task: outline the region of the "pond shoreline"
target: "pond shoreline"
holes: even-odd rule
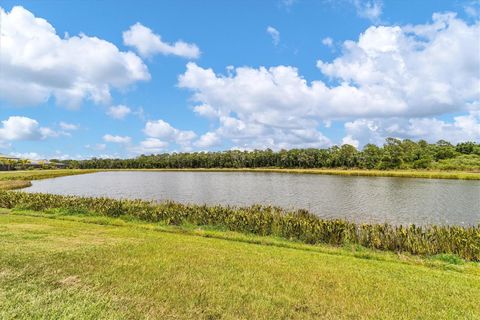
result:
[[[274,173],[297,174],[310,174],[329,175],[352,176],[381,177],[415,178],[432,179],[473,180],[480,180],[480,172],[462,171],[431,171],[423,170],[419,171],[415,170],[377,170],[333,169],[297,169],[275,168],[160,168],[158,169],[67,169],[45,170],[0,171],[0,190],[8,190],[19,189],[30,186],[30,180],[36,180],[49,179],[59,177],[100,172],[106,172],[117,171],[122,172],[126,171],[153,172],[255,172]]]
[[[305,169],[301,168],[297,169],[293,168],[159,168],[157,169],[92,169],[96,171],[124,171],[169,172],[253,172],[299,174],[311,174],[330,175],[353,176],[382,177],[416,178],[435,179],[475,180],[480,180],[480,172],[464,171],[443,171],[413,170],[375,170],[353,169],[324,169],[318,168]]]

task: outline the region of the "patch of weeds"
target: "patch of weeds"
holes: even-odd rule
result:
[[[439,254],[431,257],[432,260],[442,261],[443,262],[454,265],[461,265],[465,264],[465,261],[463,259],[456,255],[452,254]]]

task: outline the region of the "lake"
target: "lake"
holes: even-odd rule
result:
[[[241,172],[163,172],[120,171],[116,172],[104,172],[34,181],[32,186],[23,190],[27,192],[37,192],[67,195],[120,198],[135,198],[160,201],[171,200],[184,203],[237,205],[241,206],[255,204],[275,205],[289,209],[306,209],[323,218],[341,218],[357,222],[425,225],[429,224],[472,225],[480,223],[480,181],[375,177],[358,177],[329,175]]]

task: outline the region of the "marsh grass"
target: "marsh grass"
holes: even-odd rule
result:
[[[5,181],[0,180],[0,190],[11,190],[25,188],[31,186],[31,182],[30,181],[20,180],[3,180]]]
[[[480,261],[480,226],[394,226],[386,224],[357,224],[343,220],[331,220],[321,219],[305,210],[289,211],[276,207],[255,205],[248,207],[190,205],[171,202],[158,203],[139,200],[118,200],[106,198],[90,198],[44,194],[34,194],[10,191],[0,191],[0,208],[18,208],[39,211],[43,211],[56,208],[62,208],[79,213],[93,212],[109,217],[127,217],[149,222],[159,222],[169,225],[207,225],[228,230],[263,236],[275,236],[308,244],[327,244],[336,246],[357,245],[373,249],[430,256],[441,254],[457,255],[463,259],[471,261]]]
[[[60,169],[56,170],[32,170],[10,171],[0,171],[0,181],[4,181],[19,180],[27,181],[45,179],[65,176],[91,173],[96,172],[99,170],[81,169]]]
[[[192,169],[186,168],[178,169],[170,168],[168,169],[105,169],[100,171],[170,171],[174,172],[177,171],[208,172],[265,172],[278,173],[301,174],[339,175],[344,176],[359,176],[382,177],[416,178],[433,179],[448,179],[471,180],[480,180],[480,172],[455,170],[448,171],[432,170],[378,170],[356,169],[297,169],[275,168],[196,168]]]
[[[46,179],[65,176],[81,174],[96,172],[95,170],[67,170],[64,169],[60,170],[35,170],[13,171],[0,171],[0,190],[12,190],[25,188],[32,186],[31,181],[34,180]]]

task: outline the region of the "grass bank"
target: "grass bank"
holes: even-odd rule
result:
[[[66,214],[61,211],[39,212],[19,212],[3,211],[0,217],[0,318],[41,319],[132,319],[155,318],[190,319],[404,319],[476,319],[480,317],[480,274],[478,264],[461,262],[444,256],[427,259],[376,252],[356,247],[340,248],[312,246],[275,239],[186,226],[175,227],[106,217]]]
[[[406,252],[419,255],[454,254],[467,260],[480,261],[480,225],[467,227],[455,226],[394,226],[386,224],[357,224],[340,219],[330,220],[322,219],[304,210],[290,211],[275,207],[255,205],[248,207],[214,206],[183,204],[171,202],[160,203],[138,200],[118,200],[106,198],[92,198],[43,194],[37,194],[9,191],[0,191],[0,208],[17,208],[40,211],[61,208],[80,213],[94,212],[109,217],[130,217],[149,222],[160,222],[170,225],[188,224],[217,226],[228,230],[264,236],[274,236],[311,244],[323,243],[338,246],[349,244],[355,244],[374,249],[397,252]]]
[[[32,185],[30,181],[22,180],[0,180],[0,191],[3,190],[9,190],[20,189],[28,187]]]
[[[0,171],[0,190],[7,190],[18,189],[30,186],[32,180],[36,180],[52,178],[73,175],[83,174],[96,172],[97,170],[66,169],[65,169],[58,170],[33,170],[11,171]]]
[[[30,170],[8,171],[0,171],[0,181],[22,180],[27,181],[45,179],[73,175],[91,173],[96,172],[99,170],[83,169],[57,169],[55,170]]]
[[[462,171],[440,171],[418,170],[383,170],[339,169],[296,169],[274,168],[209,168],[187,169],[177,169],[172,168],[168,169],[106,169],[100,171],[181,171],[204,172],[266,172],[279,173],[302,174],[316,174],[331,175],[354,176],[388,177],[418,178],[435,179],[450,179],[473,180],[480,180],[480,172]]]

